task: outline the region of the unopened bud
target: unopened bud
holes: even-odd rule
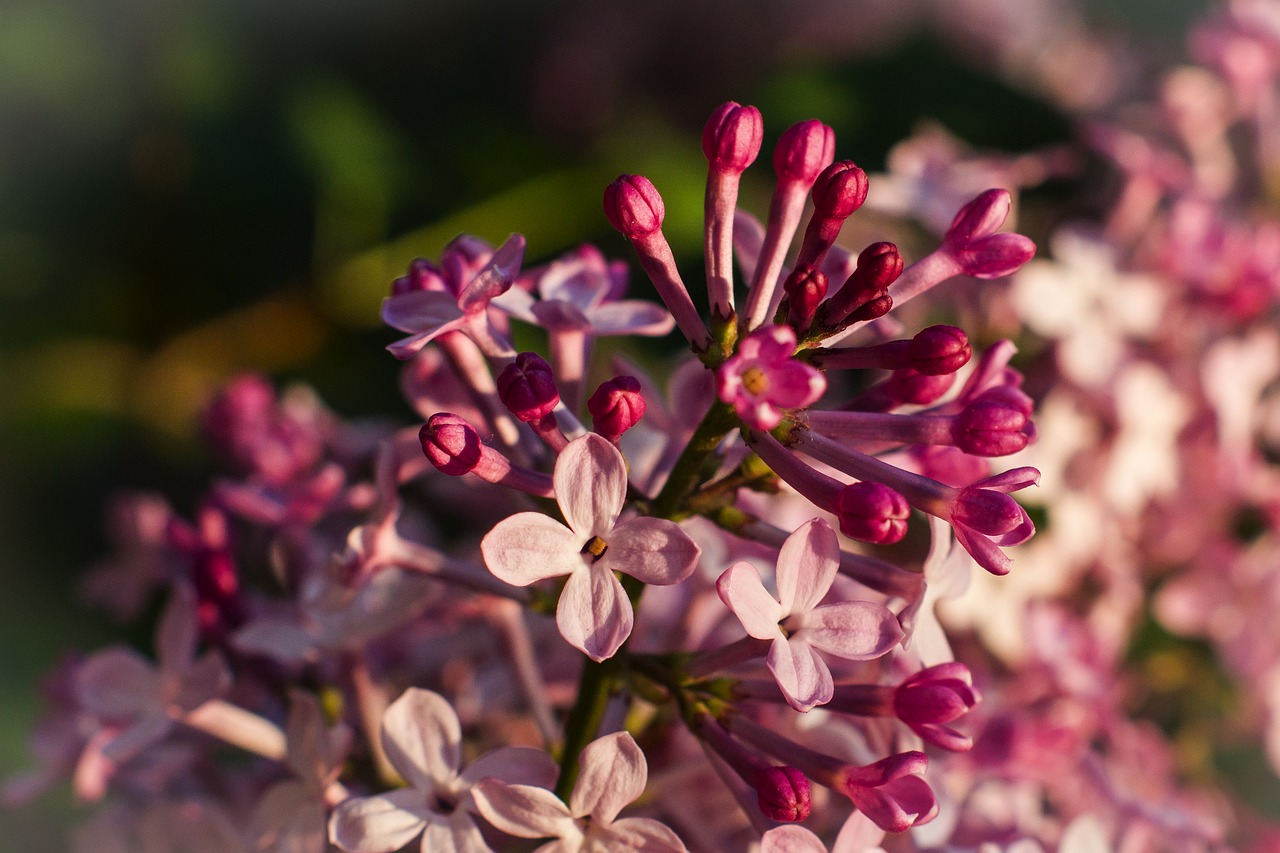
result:
[[[811,798],[810,783],[801,771],[793,766],[763,768],[757,775],[755,787],[758,794],[758,803],[764,815],[771,820],[783,822],[798,822],[807,819],[811,811]]]
[[[958,211],[945,235],[945,242],[954,247],[965,246],[975,240],[994,234],[1007,218],[1011,205],[1011,195],[1007,190],[995,188],[985,191],[966,204]]]
[[[466,420],[457,415],[449,413],[437,413],[427,420],[419,432],[419,439],[425,456],[443,473],[456,476],[460,476],[474,470],[481,460],[481,442],[478,433]]]
[[[809,120],[795,124],[782,134],[773,155],[773,164],[779,180],[800,183],[807,187],[812,185],[822,171],[833,162],[835,146],[834,130],[816,120]]]
[[[1008,455],[1022,450],[1035,436],[1035,427],[1025,411],[994,398],[987,398],[983,396],[961,411],[952,421],[951,436],[957,447],[969,454],[988,457]]]
[[[532,352],[521,352],[499,375],[496,380],[498,395],[502,402],[516,418],[526,423],[538,422],[551,413],[560,400],[551,367],[543,358]]]
[[[1034,257],[1036,249],[1034,242],[1023,235],[1012,233],[999,233],[970,243],[964,247],[953,250],[952,255],[966,275],[981,279],[999,278],[1014,273]]]
[[[818,269],[811,267],[802,267],[791,271],[784,283],[784,291],[787,297],[788,313],[787,322],[800,333],[807,331],[820,304],[828,291],[828,277]]]
[[[893,372],[880,386],[881,391],[898,405],[927,405],[936,401],[952,387],[955,379],[954,374],[927,375],[910,368],[902,368]]]
[[[842,222],[864,204],[868,190],[868,181],[866,173],[852,162],[847,160],[832,163],[818,177],[814,183],[811,193],[815,209],[813,218]]]
[[[717,108],[704,127],[702,142],[703,151],[713,169],[740,174],[754,162],[761,147],[763,135],[763,122],[759,110],[753,106],[746,106],[730,101]]]
[[[956,327],[947,325],[936,325],[927,328],[915,335],[908,350],[912,368],[921,374],[932,375],[952,374],[965,365],[972,356],[972,348],[964,331]]]
[[[901,494],[889,487],[878,483],[864,481],[848,485],[841,490],[837,498],[834,511],[839,520],[841,532],[853,539],[874,544],[890,544],[900,541],[906,534],[910,512],[910,506]]]
[[[587,401],[587,408],[592,417],[595,431],[613,443],[642,418],[646,410],[646,405],[639,382],[635,377],[625,375],[616,377],[601,384]]]
[[[643,176],[622,175],[606,188],[604,196],[604,212],[611,225],[630,240],[642,240],[660,229],[665,216],[665,209],[661,196],[651,182]]]
[[[843,285],[831,298],[823,309],[820,319],[823,325],[834,328],[850,323],[876,319],[888,312],[892,305],[892,299],[886,294],[887,288],[902,274],[903,260],[896,246],[889,242],[878,242],[866,247],[859,255],[856,268]]]
[[[411,292],[427,290],[446,291],[443,273],[435,264],[426,259],[418,258],[411,262],[407,274],[397,278],[392,283],[391,295],[396,296]]]

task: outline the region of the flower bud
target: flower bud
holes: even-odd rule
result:
[[[718,107],[705,126],[702,139],[702,147],[712,169],[740,174],[754,162],[760,150],[763,134],[763,122],[759,110],[753,106],[743,106],[731,101]]]
[[[950,389],[955,380],[954,374],[925,375],[911,368],[903,368],[894,371],[880,386],[882,393],[899,405],[927,405],[933,403]]]
[[[1018,270],[1034,256],[1036,248],[1034,242],[1022,235],[1011,233],[1000,233],[975,242],[953,254],[965,274],[980,279],[992,279],[1010,275]]]
[[[994,188],[985,191],[966,204],[958,211],[945,235],[945,242],[954,247],[963,247],[978,239],[994,234],[1007,218],[1011,205],[1011,195],[1007,190]]]
[[[847,160],[832,163],[815,180],[811,193],[815,209],[813,218],[842,222],[864,204],[868,190],[868,181],[866,173],[852,162]]]
[[[611,225],[630,240],[642,240],[661,229],[665,214],[665,209],[661,196],[649,180],[642,176],[622,175],[606,188],[604,196],[604,212]]]
[[[834,509],[839,521],[841,532],[853,539],[874,544],[890,544],[900,541],[905,535],[910,514],[910,506],[902,495],[890,487],[877,483],[864,481],[848,485],[839,492]]]
[[[397,296],[412,292],[425,290],[448,291],[443,271],[429,260],[420,257],[411,262],[406,275],[396,278],[392,284],[391,296]]]
[[[794,125],[782,134],[773,155],[773,165],[780,181],[796,182],[811,187],[817,177],[834,160],[834,131],[817,120],[807,120]]]
[[[1034,426],[1025,411],[1000,400],[983,395],[960,412],[952,421],[951,435],[955,445],[965,452],[977,456],[999,456],[1008,455],[1022,450],[1035,436]]]
[[[640,384],[636,378],[624,375],[616,377],[601,384],[587,401],[587,408],[592,417],[595,431],[613,443],[642,418],[646,410],[646,403],[641,391]]]
[[[885,293],[888,288],[900,275],[904,266],[902,258],[895,245],[889,242],[878,242],[866,247],[859,255],[856,268],[843,285],[831,298],[822,310],[821,322],[832,329],[848,323],[876,319],[888,312],[892,305],[892,299]]]
[[[764,815],[771,820],[783,822],[798,822],[807,819],[811,811],[811,794],[809,781],[799,769],[787,766],[779,767],[768,767],[758,773],[755,782],[759,805]]]
[[[800,267],[791,272],[784,283],[784,291],[787,297],[788,311],[787,323],[801,333],[807,331],[817,310],[818,306],[826,295],[828,288],[828,277],[818,269],[811,267]]]
[[[560,400],[551,367],[543,358],[532,352],[522,352],[517,355],[514,361],[501,371],[496,380],[498,395],[502,402],[517,419],[527,423],[536,423],[551,413]]]
[[[1000,536],[1012,532],[1025,522],[1026,513],[1016,501],[1007,494],[988,489],[970,486],[961,490],[952,507],[952,524],[962,525],[986,536]]]
[[[929,743],[954,751],[966,751],[972,747],[972,738],[945,726],[971,711],[981,699],[980,695],[972,686],[971,675],[967,666],[958,662],[948,662],[923,669],[904,680],[893,692],[894,715]]]
[[[437,413],[427,420],[419,432],[419,438],[424,454],[443,473],[456,476],[462,475],[474,470],[481,460],[481,442],[478,433],[465,419],[450,413]]]
[[[964,331],[956,327],[947,325],[936,325],[927,328],[915,335],[908,351],[911,362],[910,366],[919,373],[927,375],[942,375],[955,373],[968,362],[972,354],[972,348]]]

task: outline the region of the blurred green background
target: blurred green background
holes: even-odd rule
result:
[[[26,733],[40,706],[34,683],[64,649],[94,649],[120,631],[75,601],[75,579],[109,548],[101,527],[105,501],[119,487],[161,490],[186,514],[213,467],[195,439],[192,415],[219,380],[246,368],[312,384],[339,414],[410,417],[396,391],[397,365],[381,348],[393,335],[378,326],[377,306],[390,281],[416,255],[434,256],[460,230],[498,241],[514,230],[527,234],[530,261],[544,260],[589,239],[619,258],[630,254],[600,215],[600,192],[620,171],[646,173],[665,194],[669,237],[686,260],[699,252],[704,164],[698,143],[703,120],[718,103],[733,98],[762,108],[768,142],[793,121],[818,116],[837,130],[838,153],[873,171],[921,119],[936,119],[973,145],[1013,151],[1070,138],[1070,121],[978,42],[966,43],[946,2],[570,2],[449,4],[408,0],[315,0],[309,3],[238,0],[0,0],[0,573],[0,777],[27,766]],[[1092,6],[1089,19],[1115,44],[1148,50],[1176,48],[1181,30],[1204,4],[1152,2]],[[65,787],[28,810],[0,813],[0,838],[27,851],[62,850],[70,797]],[[746,203],[762,211],[772,178],[766,165],[749,176]]]

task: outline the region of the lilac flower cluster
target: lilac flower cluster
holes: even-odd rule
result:
[[[155,589],[167,594],[152,661],[122,646],[67,663],[52,682],[50,716],[37,734],[38,770],[5,788],[17,800],[69,775],[79,798],[104,803],[80,847],[124,850],[198,834],[208,849],[393,851],[413,842],[430,851],[503,850],[513,839],[548,839],[542,850],[826,849],[861,850],[939,818],[953,788],[947,756],[972,749],[964,718],[981,700],[968,667],[953,657],[933,605],[968,578],[972,561],[996,576],[1011,570],[1004,548],[1028,541],[1035,527],[1011,494],[1038,481],[1030,466],[993,473],[989,459],[1022,451],[1037,435],[1008,340],[978,356],[962,329],[934,325],[907,339],[889,312],[954,276],[993,279],[1013,274],[1035,253],[1030,239],[1000,230],[1011,208],[1008,190],[987,189],[959,208],[936,250],[908,264],[893,242],[876,242],[855,254],[836,244],[843,223],[867,201],[871,181],[852,161],[835,160],[834,132],[816,120],[788,128],[773,151],[777,185],[765,224],[736,209],[740,179],[763,145],[758,110],[728,102],[706,124],[705,255],[709,318],[698,312],[663,232],[664,201],[647,178],[625,174],[604,191],[605,216],[631,244],[663,303],[626,298],[627,266],[585,246],[541,267],[525,267],[521,235],[497,245],[459,236],[436,261],[414,260],[383,303],[383,320],[407,335],[388,348],[404,362],[402,387],[422,426],[396,430],[341,421],[304,390],[278,395],[262,378],[238,378],[205,411],[206,434],[229,463],[189,521],[151,495],[128,501],[117,559],[96,571],[89,586],[131,616]],[[593,341],[600,335],[664,335],[678,328],[691,352],[663,392],[638,366],[592,364]],[[545,331],[546,356],[514,349],[513,322]],[[925,559],[883,549],[915,533]],[[807,205],[813,210],[789,260]]]

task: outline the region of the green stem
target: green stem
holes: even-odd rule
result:
[[[581,752],[591,741],[599,728],[613,684],[613,677],[618,657],[614,657],[600,662],[586,659],[581,673],[576,701],[569,713],[565,723],[565,736],[559,774],[554,793],[564,802],[568,802],[580,771],[579,758]]]
[[[688,444],[676,462],[663,488],[653,502],[651,515],[664,518],[673,518],[679,514],[682,503],[695,486],[704,463],[730,430],[739,424],[731,406],[716,400],[695,430]]]

